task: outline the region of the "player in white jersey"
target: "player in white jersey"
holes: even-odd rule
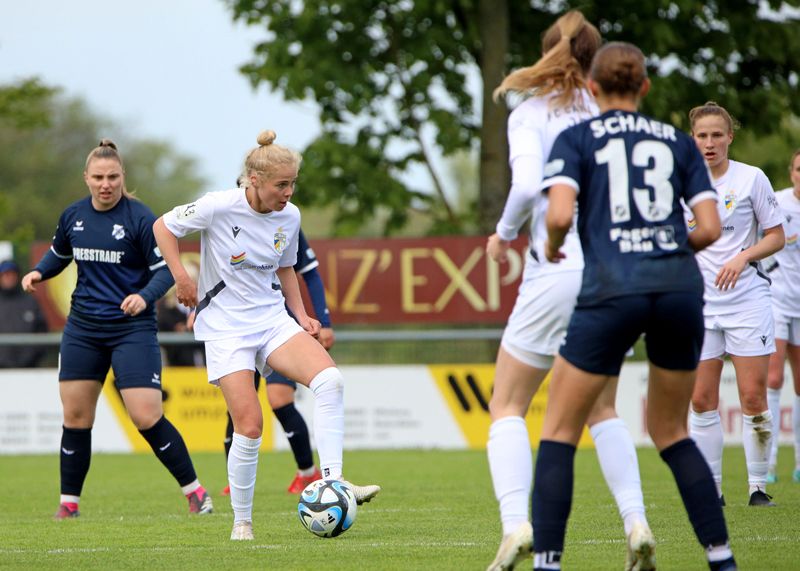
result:
[[[263,414],[252,379],[255,368],[266,378],[272,369],[310,388],[315,396],[314,418],[316,443],[324,479],[341,480],[344,419],[342,375],[325,349],[313,338],[319,334],[320,323],[306,314],[293,266],[296,262],[300,215],[298,208],[289,202],[294,191],[301,158],[298,153],[274,144],[275,132],[265,131],[258,136],[258,145],[245,159],[246,188],[209,193],[192,204],[179,206],[159,218],[153,226],[158,245],[175,279],[178,300],[188,307],[196,307],[195,337],[205,342],[209,383],[220,385],[235,427],[228,462],[228,479],[234,518],[231,540],[253,540],[252,511],[259,449],[263,427]],[[197,285],[181,263],[177,239],[195,231],[201,231],[201,268]],[[368,501],[381,490],[378,486],[352,486],[359,504]],[[275,275],[281,283],[280,290],[272,287]],[[294,313],[294,320],[287,313],[286,306]]]
[[[792,480],[800,484],[800,240],[800,148],[793,153],[789,168],[792,187],[776,192],[776,198],[786,218],[785,227],[785,247],[775,254],[770,273],[772,280],[773,317],[775,322],[775,336],[776,350],[770,358],[768,378],[767,400],[775,428],[769,463],[768,482],[778,481],[776,469],[780,424],[780,394],[784,381],[784,361],[788,358],[794,382],[793,421],[793,430],[795,445],[795,467]]]
[[[564,249],[567,258],[560,264],[551,264],[545,259],[543,247],[547,237],[544,219],[549,203],[539,189],[543,176],[543,168],[555,139],[561,131],[596,115],[597,107],[585,86],[585,77],[595,53],[601,44],[600,34],[577,10],[560,17],[543,36],[543,57],[535,65],[510,74],[496,91],[496,96],[510,91],[532,95],[518,106],[509,116],[508,133],[512,186],[500,221],[487,243],[487,253],[497,262],[505,262],[510,244],[526,220],[531,217],[529,244],[522,283],[497,354],[493,394],[489,405],[491,421],[487,451],[495,493],[500,505],[503,539],[489,570],[508,569],[530,554],[532,534],[528,515],[533,471],[530,438],[524,418],[532,399],[552,365],[554,357],[563,338],[581,286],[583,259],[579,238],[574,230],[569,233]],[[626,536],[638,522],[649,550],[655,544],[646,521],[635,447],[629,432],[615,410],[616,383],[610,383],[593,411],[588,423],[596,445],[601,467],[623,517]],[[629,568],[636,556],[629,552]]]
[[[696,256],[705,284],[705,335],[692,402],[690,433],[708,462],[723,502],[721,484],[722,478],[723,433],[719,411],[719,389],[724,355],[728,353],[734,365],[743,418],[742,436],[747,465],[750,506],[772,506],[771,497],[766,494],[766,480],[774,420],[767,406],[766,389],[769,355],[775,351],[774,330],[769,286],[770,282],[759,261],[783,248],[784,240],[783,217],[768,179],[759,168],[728,159],[728,149],[733,139],[734,123],[727,111],[712,101],[691,110],[689,116],[693,137],[710,170],[719,199],[718,208],[722,224],[722,237]],[[691,232],[693,222],[690,218],[688,224]]]

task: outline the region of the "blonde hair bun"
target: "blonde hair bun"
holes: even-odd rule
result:
[[[257,142],[259,146],[267,146],[272,144],[275,140],[277,136],[275,132],[271,130],[265,130],[260,133],[257,138]]]

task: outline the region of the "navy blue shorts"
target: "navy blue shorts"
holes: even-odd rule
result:
[[[701,294],[690,292],[666,292],[617,297],[594,304],[576,307],[569,324],[566,336],[560,350],[560,355],[574,366],[589,373],[613,376],[618,376],[626,353],[643,333],[648,359],[656,366],[669,370],[694,370],[697,366],[704,337],[703,303]]]
[[[155,324],[150,328],[128,328],[117,330],[104,330],[88,327],[68,320],[62,336],[60,352],[59,381],[80,380],[90,380],[105,381],[109,368],[113,369],[117,389],[143,387],[161,389],[161,371],[162,365]]]
[[[297,386],[296,382],[289,379],[283,375],[274,370],[267,376],[267,384],[284,384],[289,386],[296,390]]]

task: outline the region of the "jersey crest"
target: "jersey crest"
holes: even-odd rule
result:
[[[724,199],[724,203],[726,210],[730,211],[736,208],[736,196],[734,192],[730,192],[725,195]]]
[[[279,231],[274,234],[273,242],[275,250],[280,254],[282,254],[286,246],[287,242],[287,235],[282,231],[282,227],[277,230]]]
[[[118,224],[114,224],[113,227],[112,231],[112,235],[116,240],[120,240],[125,237],[125,230],[123,226]]]

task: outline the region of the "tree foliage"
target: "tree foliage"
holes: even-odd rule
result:
[[[787,113],[800,114],[796,62],[800,53],[800,27],[796,18],[768,16],[767,10],[780,11],[782,0],[660,0],[643,4],[640,0],[621,0],[611,3],[517,0],[226,0],[235,19],[266,29],[266,39],[254,47],[253,60],[241,68],[255,86],[265,82],[291,100],[313,100],[320,106],[323,129],[320,146],[334,141],[354,154],[366,153],[365,160],[349,159],[350,168],[372,168],[376,147],[384,152],[383,174],[396,178],[412,163],[423,163],[432,175],[432,189],[433,199],[427,205],[446,227],[458,229],[459,221],[449,202],[434,160],[432,145],[446,157],[481,140],[480,205],[484,230],[492,229],[508,188],[496,181],[506,176],[505,113],[496,113],[486,96],[508,70],[534,62],[540,55],[540,35],[565,10],[579,7],[599,28],[606,39],[634,42],[648,55],[654,87],[642,110],[685,127],[688,108],[712,99],[729,108],[747,128],[761,134],[774,133]],[[348,200],[347,223],[370,218],[377,204],[374,196],[365,196],[362,205]],[[316,163],[307,164],[302,176],[314,178],[316,185],[337,187],[331,173],[336,165],[320,164],[329,173],[309,173]],[[478,74],[483,85],[470,89],[470,82]],[[497,54],[496,44],[509,46],[506,54]],[[349,174],[362,181],[370,174]],[[433,136],[426,136],[426,126],[433,126]],[[400,186],[391,184],[384,196]]]
[[[166,143],[125,137],[121,128],[93,113],[82,100],[59,98],[56,89],[43,88],[30,99],[31,105],[24,105],[24,96],[14,105],[5,107],[0,117],[0,236],[13,242],[22,263],[32,240],[50,240],[60,214],[68,204],[88,194],[82,175],[88,153],[105,137],[115,141],[125,162],[127,187],[158,214],[179,203],[193,199],[202,189],[204,181],[197,177],[194,160],[181,155]],[[0,87],[0,92],[22,91],[12,87]]]

